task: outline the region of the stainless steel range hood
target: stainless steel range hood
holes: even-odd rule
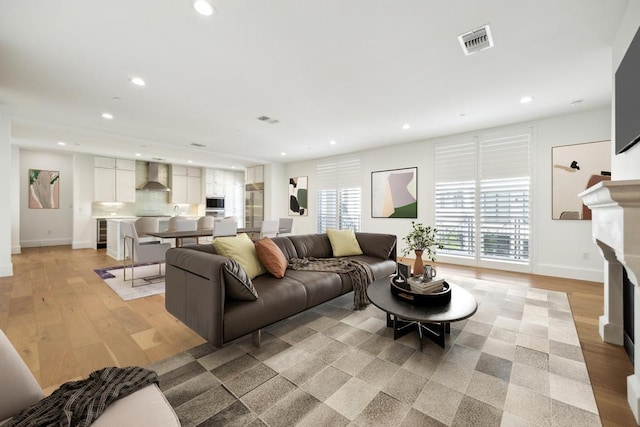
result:
[[[163,191],[167,192],[171,190],[159,181],[159,163],[153,162],[149,162],[148,167],[148,180],[139,190],[152,191]]]

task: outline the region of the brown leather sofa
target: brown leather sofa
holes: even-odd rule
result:
[[[259,337],[259,329],[354,290],[348,275],[330,272],[304,271],[287,269],[284,278],[278,279],[267,273],[254,278],[252,282],[258,294],[258,299],[254,301],[232,300],[225,295],[225,285],[221,267],[230,260],[217,254],[212,244],[202,244],[170,249],[166,254],[166,309],[193,330],[215,346],[220,346],[244,335],[257,332],[254,337]],[[370,266],[375,280],[392,274],[396,267],[396,235],[369,233],[355,233],[363,254],[351,257],[365,262]],[[284,254],[286,259],[307,257],[324,258],[333,256],[331,244],[326,234],[310,234],[272,238]]]

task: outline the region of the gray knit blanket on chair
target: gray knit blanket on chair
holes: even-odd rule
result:
[[[88,426],[104,412],[108,405],[119,399],[158,381],[158,377],[155,372],[139,367],[128,367],[124,368],[108,367],[91,373],[87,379],[65,383],[47,397],[27,408],[11,419],[5,426],[53,426],[84,427]]]
[[[362,310],[370,303],[366,293],[367,287],[373,280],[373,274],[370,267],[366,263],[356,260],[344,258],[322,258],[307,257],[303,258],[291,258],[287,267],[293,270],[322,271],[348,274],[352,282],[354,293],[354,310]]]

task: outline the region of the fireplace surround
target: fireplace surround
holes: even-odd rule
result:
[[[579,196],[592,211],[592,235],[604,258],[604,313],[599,319],[599,334],[605,342],[620,345],[624,344],[624,305],[623,275],[625,271],[634,287],[638,285],[640,274],[640,180],[622,180],[618,181],[603,181],[584,191]],[[635,351],[633,358],[634,373],[627,378],[627,399],[637,423],[640,424],[640,351]],[[640,305],[640,292],[634,288],[632,305],[636,314]],[[640,316],[636,315],[633,320],[631,331],[640,331]],[[632,341],[637,342],[634,335]]]

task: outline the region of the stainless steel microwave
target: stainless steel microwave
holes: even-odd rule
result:
[[[225,208],[225,198],[223,197],[207,197],[206,200],[206,209],[217,209],[224,210]]]

